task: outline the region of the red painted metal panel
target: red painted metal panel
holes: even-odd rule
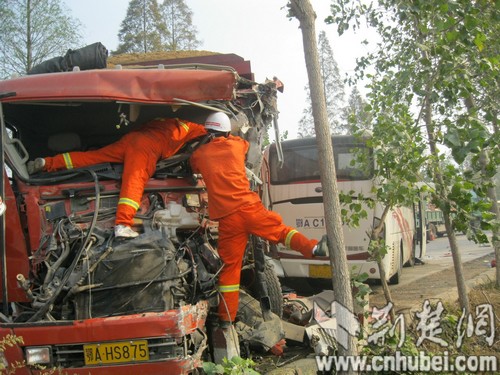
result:
[[[13,102],[29,100],[90,100],[94,99],[107,100],[119,100],[135,102],[175,103],[174,99],[182,93],[181,99],[197,102],[208,100],[229,100],[233,98],[233,92],[236,82],[235,73],[228,71],[184,70],[174,69],[170,70],[146,69],[127,69],[119,70],[105,69],[74,72],[53,73],[27,76],[8,80],[0,81],[0,92],[16,92],[17,96],[5,98],[3,102]]]
[[[31,324],[23,324],[14,326],[14,333],[18,336],[22,337],[26,346],[32,346],[56,344],[60,345],[76,343],[86,343],[110,341],[155,337],[182,337],[203,327],[208,311],[208,305],[206,301],[202,301],[195,305],[186,305],[178,309],[155,313],[146,313],[114,317],[89,319],[69,322],[67,324],[55,323],[41,324],[37,323]]]
[[[6,253],[7,261],[6,263],[7,271],[8,297],[9,301],[26,302],[28,301],[26,294],[18,285],[16,277],[19,274],[23,274],[27,280],[29,273],[29,265],[28,254],[24,235],[17,207],[16,200],[13,191],[6,174],[5,175],[5,194],[4,201],[7,207],[5,214],[6,235],[6,242],[5,242],[7,254]],[[0,278],[0,290],[2,287],[2,278]],[[0,294],[0,301],[4,298]]]
[[[5,371],[0,371],[0,375],[1,374],[13,373],[17,375],[27,375],[31,374],[31,370],[24,366],[20,368],[16,368],[15,365],[17,363],[22,363],[24,359],[22,348],[17,344],[12,345],[13,331],[9,328],[0,327],[0,340],[10,338],[9,342],[11,342],[10,344],[6,344],[5,347],[4,354],[9,366]],[[11,370],[13,372],[7,372]]]
[[[235,54],[212,54],[212,55],[188,57],[169,59],[160,59],[141,62],[134,62],[122,63],[123,67],[129,65],[153,66],[161,64],[167,65],[184,64],[208,64],[229,66],[236,70],[239,75],[248,79],[253,80],[255,79],[251,70],[251,65],[249,61]]]
[[[202,362],[196,358],[189,357],[181,359],[171,360],[161,362],[151,363],[120,365],[95,367],[75,368],[71,368],[66,371],[63,371],[62,374],[79,375],[138,375],[144,374],[151,375],[164,375],[168,374],[183,375],[192,374],[195,369],[202,366]],[[34,371],[29,374],[38,375],[45,375],[49,373],[46,369],[42,371]],[[14,374],[22,374],[17,372]],[[55,374],[58,374],[57,369]]]
[[[107,318],[99,318],[60,323],[4,324],[0,325],[0,339],[8,334],[12,334],[23,339],[23,347],[40,345],[45,346],[55,344],[59,345],[92,343],[154,337],[180,338],[204,327],[208,312],[208,301],[201,301],[195,305],[187,305],[175,310],[156,313],[147,313]],[[201,346],[199,352],[185,357],[155,362],[148,362],[136,364],[105,365],[97,367],[91,367],[63,369],[63,373],[100,375],[105,374],[123,375],[128,374],[187,374],[192,373],[194,369],[202,365],[201,352],[205,347]],[[5,351],[6,358],[11,363],[24,360],[23,353],[20,346],[14,346]],[[45,374],[46,371],[30,371],[25,366],[18,374]]]

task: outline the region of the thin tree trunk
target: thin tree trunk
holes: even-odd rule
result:
[[[26,74],[30,71],[33,66],[33,60],[32,41],[31,18],[32,8],[31,4],[31,0],[28,0],[26,4],[26,21],[27,19],[26,26],[27,28],[26,33],[26,45],[27,56]]]
[[[496,269],[496,286],[500,288],[500,229],[499,224],[495,224],[493,228],[492,243],[495,251]],[[488,197],[492,200],[492,204],[491,211],[496,215],[497,223],[500,219],[500,214],[498,202],[498,198],[496,193],[495,184],[491,187],[492,191],[488,190]],[[494,134],[498,133],[500,130],[498,126],[498,114],[495,112],[492,123]],[[497,143],[496,148],[500,147]]]
[[[468,313],[470,311],[467,290],[464,277],[460,251],[456,239],[452,224],[450,204],[440,205],[442,211],[453,260],[460,307]],[[432,108],[430,100],[430,88],[427,88],[427,93],[425,98],[424,111],[425,124],[428,135],[430,150],[435,162],[433,175],[437,199],[447,201],[447,189],[437,161],[438,160],[438,153],[434,136],[434,127],[432,123]]]
[[[492,244],[495,252],[496,270],[496,286],[500,288],[500,230],[499,225],[495,223],[492,229]],[[490,210],[495,216],[496,220],[500,219],[500,215],[495,185],[495,181],[489,177],[488,182],[490,186],[487,191],[487,195],[492,203]],[[483,176],[486,176],[486,170],[488,162],[488,156],[486,150],[482,149],[480,154],[479,161]],[[469,114],[473,114],[475,106],[474,99],[470,97],[465,99],[465,104],[468,110]],[[497,132],[499,131],[496,120],[496,115],[493,121],[493,131]]]
[[[430,99],[432,89],[430,81],[426,87],[426,94],[423,105],[424,121],[427,133],[430,151],[433,161],[432,172],[433,180],[436,190],[436,196],[438,200],[447,202],[447,186],[445,185],[443,176],[440,170],[439,159],[439,154],[436,146],[435,131],[432,119],[432,105]],[[451,213],[451,209],[449,204],[439,205],[442,211],[449,243],[454,265],[459,303],[462,309],[468,313],[470,311],[468,295],[464,277],[463,268],[460,251],[456,239],[452,224]],[[427,51],[421,50],[422,57],[429,58]]]
[[[302,30],[305,59],[308,75],[318,151],[321,180],[323,191],[326,226],[329,243],[329,249],[330,263],[333,271],[332,281],[336,301],[353,313],[353,299],[343,235],[340,211],[339,193],[337,185],[333,151],[325,103],[325,98],[319,65],[319,59],[316,40],[315,25],[316,15],[309,0],[291,0],[289,5],[294,17],[298,18]],[[348,339],[346,348],[339,344],[339,355],[357,355],[357,339],[352,333],[347,335]],[[350,316],[337,316],[337,324],[344,330],[351,326]]]
[[[496,286],[500,288],[500,232],[499,225],[495,223],[492,230],[492,239],[491,239],[495,254],[496,268]],[[495,216],[497,221],[500,219],[500,214],[495,185],[488,187],[488,197],[492,203],[490,210]]]
[[[144,53],[146,53],[148,52],[147,45],[147,41],[146,22],[146,0],[143,0],[143,12],[142,16],[143,26],[143,43]]]

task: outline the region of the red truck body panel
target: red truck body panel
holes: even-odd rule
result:
[[[37,74],[0,81],[1,108],[5,161],[4,170],[5,204],[5,247],[1,253],[6,257],[6,289],[0,274],[1,297],[0,338],[11,342],[0,356],[16,374],[44,374],[49,372],[86,375],[117,374],[193,374],[208,357],[206,351],[211,323],[218,317],[208,311],[218,305],[217,279],[223,265],[216,251],[218,235],[216,226],[207,215],[208,202],[202,176],[193,176],[188,159],[194,147],[208,141],[208,137],[200,138],[187,145],[171,160],[158,161],[157,168],[147,183],[132,227],[140,234],[134,239],[116,238],[113,230],[122,181],[123,164],[112,163],[54,172],[40,171],[33,174],[28,161],[67,152],[97,150],[112,143],[142,124],[157,118],[179,118],[202,124],[213,111],[222,111],[232,116],[233,132],[246,139],[261,140],[277,114],[275,82],[254,83],[249,62],[234,54],[151,61],[149,65],[162,64],[166,67],[116,68]],[[111,354],[102,362],[100,350],[124,350],[134,345],[147,345],[148,355],[118,359]],[[39,364],[49,363],[46,370],[26,364],[27,352],[41,348],[49,351],[48,360],[41,356],[34,359]],[[255,142],[251,153],[251,166],[258,168],[261,157],[260,142]],[[217,64],[210,67],[200,64]]]
[[[100,343],[148,338],[168,338],[180,341],[186,335],[203,328],[208,312],[208,305],[206,301],[202,301],[195,305],[184,306],[179,309],[156,313],[147,313],[105,318],[98,318],[75,321],[47,323],[19,324],[0,324],[0,333],[2,338],[10,334],[23,339],[23,345],[8,346],[4,352],[10,363],[17,361],[22,362],[24,358],[22,347],[26,347],[54,345],[60,346],[69,345],[81,346],[82,343]],[[187,358],[172,358],[167,361],[140,363],[130,363],[101,366],[87,366],[80,368],[74,367],[64,370],[71,374],[149,374],[189,374],[193,369],[202,366],[201,353],[195,353]],[[27,367],[17,370],[16,374],[37,374],[48,373]]]
[[[73,73],[52,73],[27,76],[11,80],[0,81],[0,92],[16,92],[16,96],[3,99],[5,103],[30,100],[87,100],[95,99],[108,100],[120,100],[128,102],[161,103],[175,103],[175,98],[197,102],[207,100],[230,100],[233,96],[236,77],[232,71],[222,71],[162,69],[143,70],[139,76],[136,70],[129,70],[92,70]]]
[[[8,250],[6,254],[6,258],[8,294],[11,301],[26,302],[28,301],[26,294],[18,285],[16,277],[21,274],[27,277],[29,272],[29,267],[28,252],[27,248],[21,221],[17,208],[16,200],[11,186],[8,182],[8,179],[5,173],[5,196],[4,200],[6,204],[7,208],[5,215],[5,225],[7,229],[5,235],[5,243]],[[3,281],[0,277],[0,288],[3,288]],[[38,223],[37,227],[41,226]],[[0,296],[0,301],[3,299]]]

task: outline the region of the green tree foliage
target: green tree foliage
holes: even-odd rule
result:
[[[161,17],[160,9],[157,0],[131,0],[128,6],[125,18],[122,22],[118,37],[120,42],[114,54],[131,53],[144,53],[164,50],[162,41],[169,37],[169,33]]]
[[[382,40],[376,52],[360,60],[357,69],[364,72],[371,62],[375,70],[374,74],[367,76],[372,79],[370,100],[381,138],[393,126],[387,127],[387,116],[398,115],[407,125],[401,135],[410,127],[424,130],[419,137],[414,139],[415,143],[424,142],[432,155],[426,160],[428,174],[433,175],[436,170],[444,173],[445,185],[463,184],[463,174],[459,173],[459,165],[463,163],[466,157],[472,157],[472,165],[478,165],[477,160],[482,149],[486,147],[492,156],[486,169],[494,174],[498,160],[497,152],[499,136],[493,127],[498,118],[499,73],[499,3],[489,0],[467,1],[455,1],[441,0],[433,3],[420,1],[380,1],[355,8],[348,1],[333,1],[332,11],[336,15],[329,19],[337,24],[340,33],[351,26],[352,16],[365,15],[370,23],[377,28]],[[445,170],[441,167],[447,156],[447,149],[452,153],[456,167],[448,163]],[[467,101],[474,103],[468,109]],[[482,190],[478,184],[475,189]],[[440,202],[447,201],[446,196]]]
[[[126,16],[122,23],[118,36],[120,43],[114,54],[129,53],[142,53],[164,51],[193,50],[197,48],[202,43],[196,38],[197,31],[195,27],[192,23],[192,12],[186,4],[184,0],[164,0],[161,4],[156,0],[131,0],[128,7]]]
[[[343,119],[345,124],[353,124],[349,126],[348,133],[352,134],[358,130],[372,130],[372,116],[369,110],[367,112],[368,104],[359,91],[356,86],[354,86],[348,99],[347,105],[343,110]]]
[[[394,154],[406,171],[386,157],[384,161],[392,180],[408,181],[421,163],[435,184],[434,201],[445,213],[445,219],[456,270],[459,293],[465,298],[459,279],[461,263],[454,239],[453,228],[462,230],[467,227],[474,209],[472,190],[481,198],[485,198],[488,186],[499,162],[498,154],[499,134],[495,131],[498,120],[498,104],[500,63],[499,52],[499,2],[491,0],[437,0],[432,2],[409,0],[398,1],[390,0],[356,3],[343,0],[332,1],[332,17],[328,20],[337,24],[339,33],[359,24],[362,15],[377,30],[381,40],[376,51],[358,61],[358,76],[371,78],[369,97],[375,122],[374,127],[375,140],[389,149],[395,147],[403,152]],[[472,180],[460,171],[459,166],[469,156],[475,168],[484,178]],[[455,163],[445,164],[447,149],[451,154]],[[369,66],[375,71],[372,75],[365,74]],[[462,307],[467,308],[467,302],[461,298]]]
[[[197,38],[197,29],[192,23],[192,12],[189,7],[185,4],[184,0],[164,0],[161,6],[161,14],[167,28],[170,32],[165,44],[164,48],[170,51],[185,50],[194,50],[199,47],[201,43]]]
[[[325,32],[321,31],[318,37],[318,45],[320,68],[320,73],[322,77],[323,87],[325,94],[326,105],[328,120],[332,134],[341,134],[346,132],[347,128],[342,117],[342,109],[345,104],[345,93],[344,84],[341,78],[337,62],[334,58],[332,49]],[[309,85],[306,85],[305,89],[307,94],[306,98],[307,106],[303,111],[303,115],[299,122],[299,127],[298,132],[304,137],[310,137],[315,135],[314,119],[312,112],[312,106]]]
[[[64,55],[69,48],[77,47],[81,39],[79,32],[81,24],[78,20],[68,16],[69,11],[64,8],[60,0],[0,0],[0,77],[6,78],[14,74],[22,75],[27,73],[34,66],[53,57]]]

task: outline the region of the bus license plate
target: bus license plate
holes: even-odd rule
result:
[[[149,360],[149,354],[148,345],[146,340],[139,340],[135,341],[117,342],[110,343],[92,344],[84,345],[84,356],[86,365],[107,364],[140,361],[144,361]]]
[[[309,277],[318,278],[323,278],[327,279],[332,277],[332,273],[330,265],[318,265],[313,264],[309,265]]]

